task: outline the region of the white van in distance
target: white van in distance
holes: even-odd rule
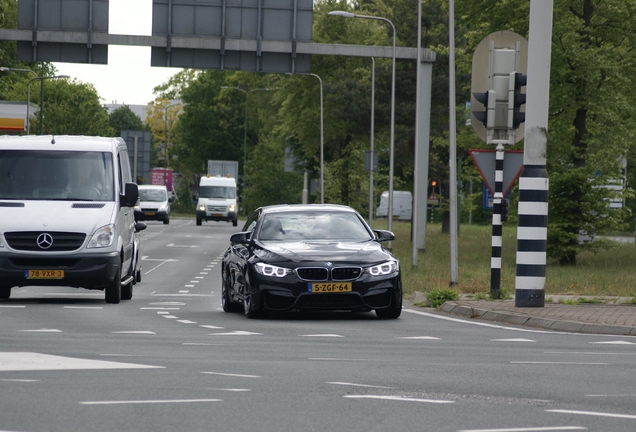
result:
[[[393,218],[406,221],[411,220],[412,216],[412,193],[409,191],[393,191]],[[380,203],[376,211],[376,218],[386,218],[388,215],[388,210],[389,192],[385,190],[381,195]]]
[[[121,299],[131,299],[140,257],[136,249],[135,233],[147,227],[142,223],[135,224],[133,209],[138,200],[138,187],[132,180],[126,143],[120,138],[69,136],[0,136],[0,299],[8,299],[14,287],[33,286],[63,286],[104,290],[106,303],[119,303]]]
[[[229,177],[213,176],[207,175],[200,178],[198,197],[196,208],[196,225],[201,225],[203,220],[222,221],[232,222],[233,226],[237,226],[238,218],[238,211],[236,189],[236,182],[235,178]]]

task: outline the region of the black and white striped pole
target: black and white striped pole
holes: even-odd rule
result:
[[[503,196],[503,179],[504,157],[505,153],[503,144],[499,143],[496,148],[495,173],[495,189],[493,197],[492,233],[491,256],[491,272],[490,295],[492,299],[499,299],[501,295],[500,287],[501,283],[502,245],[503,228],[501,215]]]
[[[530,0],[530,7],[526,115],[525,122],[524,167],[519,180],[519,195],[517,241],[515,292],[515,307],[544,307],[547,239],[548,193],[549,182],[546,167],[547,138],[552,30],[553,0]]]

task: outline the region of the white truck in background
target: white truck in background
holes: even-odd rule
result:
[[[210,160],[208,163],[208,175],[202,176],[199,183],[198,196],[196,207],[196,225],[201,226],[203,221],[223,221],[232,222],[233,226],[237,226],[238,222],[238,206],[236,177],[238,174],[238,161],[216,161]]]

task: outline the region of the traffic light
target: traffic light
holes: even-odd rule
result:
[[[472,92],[475,99],[484,106],[484,111],[473,110],[472,113],[476,119],[483,123],[486,128],[494,128],[495,120],[495,112],[496,96],[494,90],[490,90],[485,92]]]
[[[525,122],[525,112],[521,112],[521,106],[526,103],[526,94],[521,92],[521,88],[527,85],[527,75],[524,75],[518,72],[511,72],[509,83],[508,128],[513,129],[517,129],[521,123]]]
[[[503,222],[507,221],[508,217],[508,201],[504,199],[501,202],[501,221]]]
[[[427,203],[431,206],[439,206],[441,202],[441,186],[439,181],[435,179],[430,179],[428,183]]]

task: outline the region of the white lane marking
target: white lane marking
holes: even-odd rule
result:
[[[62,308],[67,309],[95,309],[100,310],[104,308],[100,306],[101,307],[94,306],[96,307],[86,306],[65,306]]]
[[[344,395],[345,398],[360,399],[371,399],[390,400],[397,401],[418,402],[423,403],[446,404],[451,404],[455,403],[454,401],[442,400],[427,399],[411,398],[400,396],[378,395]]]
[[[165,264],[169,262],[176,262],[179,260],[173,259],[146,259],[143,261],[159,261],[160,263],[156,266],[153,268],[145,272],[146,275],[154,271]]]
[[[178,320],[176,321],[182,323],[187,324],[196,324],[196,322],[188,320]]]
[[[90,401],[78,402],[82,405],[103,405],[126,404],[152,404],[175,403],[191,403],[214,402],[221,402],[221,399],[183,399],[179,400],[140,400],[118,401]]]
[[[198,248],[201,246],[197,245],[177,245],[173,243],[169,243],[171,244],[167,244],[166,247],[184,248]]]
[[[239,374],[224,373],[214,372],[205,371],[200,373],[205,374],[224,376],[236,377],[247,378],[263,378],[260,376],[255,375]]]
[[[617,418],[632,419],[636,420],[636,415],[620,414],[610,413],[594,412],[586,411],[564,410],[552,409],[554,410],[546,410],[546,412],[550,412],[568,414],[576,414],[592,416],[608,417]]]
[[[636,353],[632,352],[630,353],[608,352],[588,352],[566,351],[545,351],[544,354],[557,354],[561,355],[561,354],[584,355],[616,355],[621,356],[625,355],[628,356],[632,356],[636,355]]]
[[[609,363],[603,363],[581,362],[550,362],[530,361],[512,361],[509,363],[514,364],[535,364],[558,365],[609,365]]]
[[[508,339],[492,339],[489,341],[498,342],[529,342],[534,343],[537,341],[535,340],[528,339],[522,338],[512,338]]]
[[[180,308],[176,307],[141,307],[140,310],[159,310],[163,311],[172,310],[180,310]]]
[[[223,346],[224,344],[205,343],[183,343],[183,345],[190,346]]]
[[[344,338],[344,336],[336,334],[308,334],[304,335],[299,335],[299,337],[327,337],[340,338]]]
[[[258,335],[262,335],[262,333],[258,333],[245,331],[232,331],[234,332],[214,333],[208,335],[213,336],[241,336]]]
[[[405,312],[437,319],[455,322],[460,323],[493,328],[517,331],[522,332],[538,333],[547,334],[573,334],[573,333],[550,331],[539,330],[535,330],[523,328],[517,328],[491,324],[483,322],[480,322],[473,320],[472,321],[444,316],[403,308],[402,311]]]
[[[162,317],[169,319],[178,319],[178,317],[173,315],[162,315]]]
[[[625,341],[620,340],[616,341],[612,341],[596,342],[590,342],[590,344],[599,344],[618,345],[636,345],[636,343]]]
[[[588,394],[590,395],[585,395],[585,397],[593,397],[591,398],[602,397],[636,397],[636,394]]]
[[[344,358],[308,358],[308,360],[315,361],[344,361],[365,362],[386,362],[390,360],[369,359]]]
[[[153,335],[157,333],[150,331],[115,331],[110,333],[115,334],[151,334]]]
[[[429,336],[415,336],[413,337],[397,337],[397,339],[412,340],[440,340],[440,338]]]
[[[246,392],[253,391],[250,389],[230,388],[210,388],[210,390],[220,391],[239,392]]]
[[[0,305],[0,308],[24,308],[27,306],[23,305]]]
[[[0,381],[9,382],[18,382],[29,383],[34,382],[38,382],[41,380],[35,379],[0,379]]]
[[[201,282],[197,280],[194,280],[190,281],[190,283],[197,283]]]
[[[203,279],[206,277],[200,276],[195,276],[195,279]]]
[[[207,275],[209,273],[207,272],[199,272],[199,274],[203,275]]]
[[[24,371],[47,370],[75,370],[98,369],[133,369],[156,368],[164,368],[159,366],[155,366],[114,362],[99,360],[93,360],[52,355],[29,352],[0,352],[0,371]]]
[[[179,293],[184,293],[182,294],[189,293],[189,290],[180,290]]]
[[[529,432],[552,431],[575,430],[587,430],[587,427],[573,426],[559,426],[555,427],[541,427],[519,428],[490,429],[481,429],[461,430],[457,432]]]
[[[157,314],[162,315],[168,315],[172,312],[164,311],[166,310],[164,310],[157,311]]]
[[[361,384],[342,382],[327,382],[327,384],[337,385],[350,386],[360,387],[371,388],[392,389],[392,387],[383,386],[371,385]]]
[[[193,288],[196,286],[192,284],[188,284],[183,287],[188,288]]]
[[[44,328],[42,329],[24,330],[19,330],[22,332],[40,332],[57,333],[61,333],[62,331],[58,329],[48,329]]]
[[[201,325],[199,326],[203,328],[214,329],[224,329],[224,327],[215,326],[211,325]]]
[[[213,295],[207,294],[196,294],[190,293],[186,294],[182,294],[174,293],[176,294],[152,292],[151,295],[161,297],[178,297],[182,296],[191,297],[210,297]]]
[[[187,303],[179,302],[152,302],[154,303],[150,303],[150,305],[157,305],[168,306],[185,306],[186,304]]]

